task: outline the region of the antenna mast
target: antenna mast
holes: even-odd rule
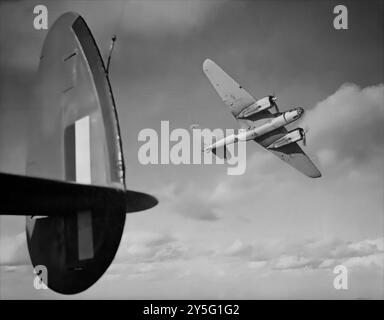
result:
[[[112,54],[114,47],[115,42],[117,38],[116,35],[113,35],[112,37],[110,46],[109,51],[106,70],[107,75],[109,72],[109,70],[111,59]]]

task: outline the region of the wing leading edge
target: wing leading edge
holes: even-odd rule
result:
[[[238,118],[239,114],[245,109],[256,102],[256,99],[250,94],[238,83],[227,74],[223,69],[210,59],[206,59],[203,64],[203,70],[208,79],[224,103],[229,109],[231,113],[243,129],[244,128],[251,128],[256,126],[256,122],[260,120],[276,117],[268,110],[264,110],[252,115],[246,119]]]
[[[235,81],[214,62],[210,59],[206,59],[203,64],[203,69],[208,79],[224,103],[230,110],[234,117],[236,118],[241,111],[248,106],[255,103],[255,99],[240,85]]]

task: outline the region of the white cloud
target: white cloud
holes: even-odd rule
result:
[[[318,267],[321,268],[331,268],[336,265],[336,261],[333,259],[324,259],[326,260],[322,261]]]
[[[374,254],[361,257],[353,257],[349,258],[343,262],[343,265],[350,268],[367,268],[371,267],[378,268],[382,270],[384,270],[384,253],[380,253],[378,254]]]
[[[233,256],[237,256],[250,255],[253,249],[251,245],[245,245],[241,240],[237,240],[225,250],[225,254]]]
[[[333,94],[319,103],[306,113],[303,126],[309,126],[308,140],[309,144],[304,150],[319,166],[325,177],[336,180],[345,179],[346,175],[355,182],[363,180],[377,179],[377,173],[382,171],[382,161],[384,146],[384,128],[382,124],[384,120],[384,84],[361,89],[355,84],[344,84]],[[266,193],[272,192],[278,194],[287,187],[291,188],[302,187],[306,181],[297,177],[298,173],[269,153],[254,145],[255,152],[247,158],[247,169],[245,174],[238,179],[223,176],[212,197],[220,203],[227,202],[249,202],[256,193],[262,199]]]
[[[185,258],[188,256],[188,250],[182,241],[168,234],[143,231],[137,231],[133,232],[131,231],[123,234],[118,253],[115,260],[116,263],[147,263],[167,261]]]
[[[280,257],[279,257],[275,263],[274,264],[274,268],[277,269],[290,269],[303,268],[308,266],[310,262],[310,259],[304,257],[285,255]]]
[[[15,266],[30,264],[29,255],[27,249],[26,236],[25,231],[16,235],[5,238],[0,238],[0,266],[5,266],[10,267],[6,270],[10,271]]]
[[[315,269],[330,268],[337,264],[343,264],[351,267],[362,266],[372,266],[382,268],[384,263],[379,263],[379,259],[383,257],[384,251],[382,247],[384,238],[379,238],[375,239],[367,239],[353,242],[334,239],[312,239],[293,242],[288,240],[265,243],[247,243],[237,240],[226,248],[222,248],[216,251],[216,254],[238,260],[249,264],[262,262],[262,267],[267,265],[270,270],[277,269],[301,269],[308,268]]]
[[[382,138],[384,131],[382,124],[384,120],[384,84],[363,88],[361,88],[354,84],[347,83],[343,85],[333,94],[326,99],[318,103],[312,110],[308,111],[304,121],[310,128],[309,141],[316,149],[322,165],[325,170],[333,166],[337,166],[337,161],[341,162],[348,159],[352,159],[354,166],[363,162],[367,162],[383,153],[384,142]]]

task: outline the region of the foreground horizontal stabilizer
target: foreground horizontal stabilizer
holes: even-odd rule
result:
[[[93,209],[94,214],[103,211],[102,209],[108,207],[125,207],[127,213],[150,209],[158,203],[157,199],[150,195],[143,193],[115,188],[81,184],[10,174],[0,173],[0,183],[2,186],[2,200],[0,203],[0,215],[13,215],[60,216],[74,214],[80,211]]]

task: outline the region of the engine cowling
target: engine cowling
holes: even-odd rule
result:
[[[305,132],[302,128],[298,128],[289,132],[285,135],[277,140],[267,147],[269,149],[275,149],[295,142],[300,141],[304,139]]]
[[[247,118],[254,114],[270,108],[274,106],[275,106],[275,102],[277,98],[273,96],[267,96],[263,98],[258,100],[253,104],[247,107],[243,110],[240,113],[237,117],[238,118]]]

